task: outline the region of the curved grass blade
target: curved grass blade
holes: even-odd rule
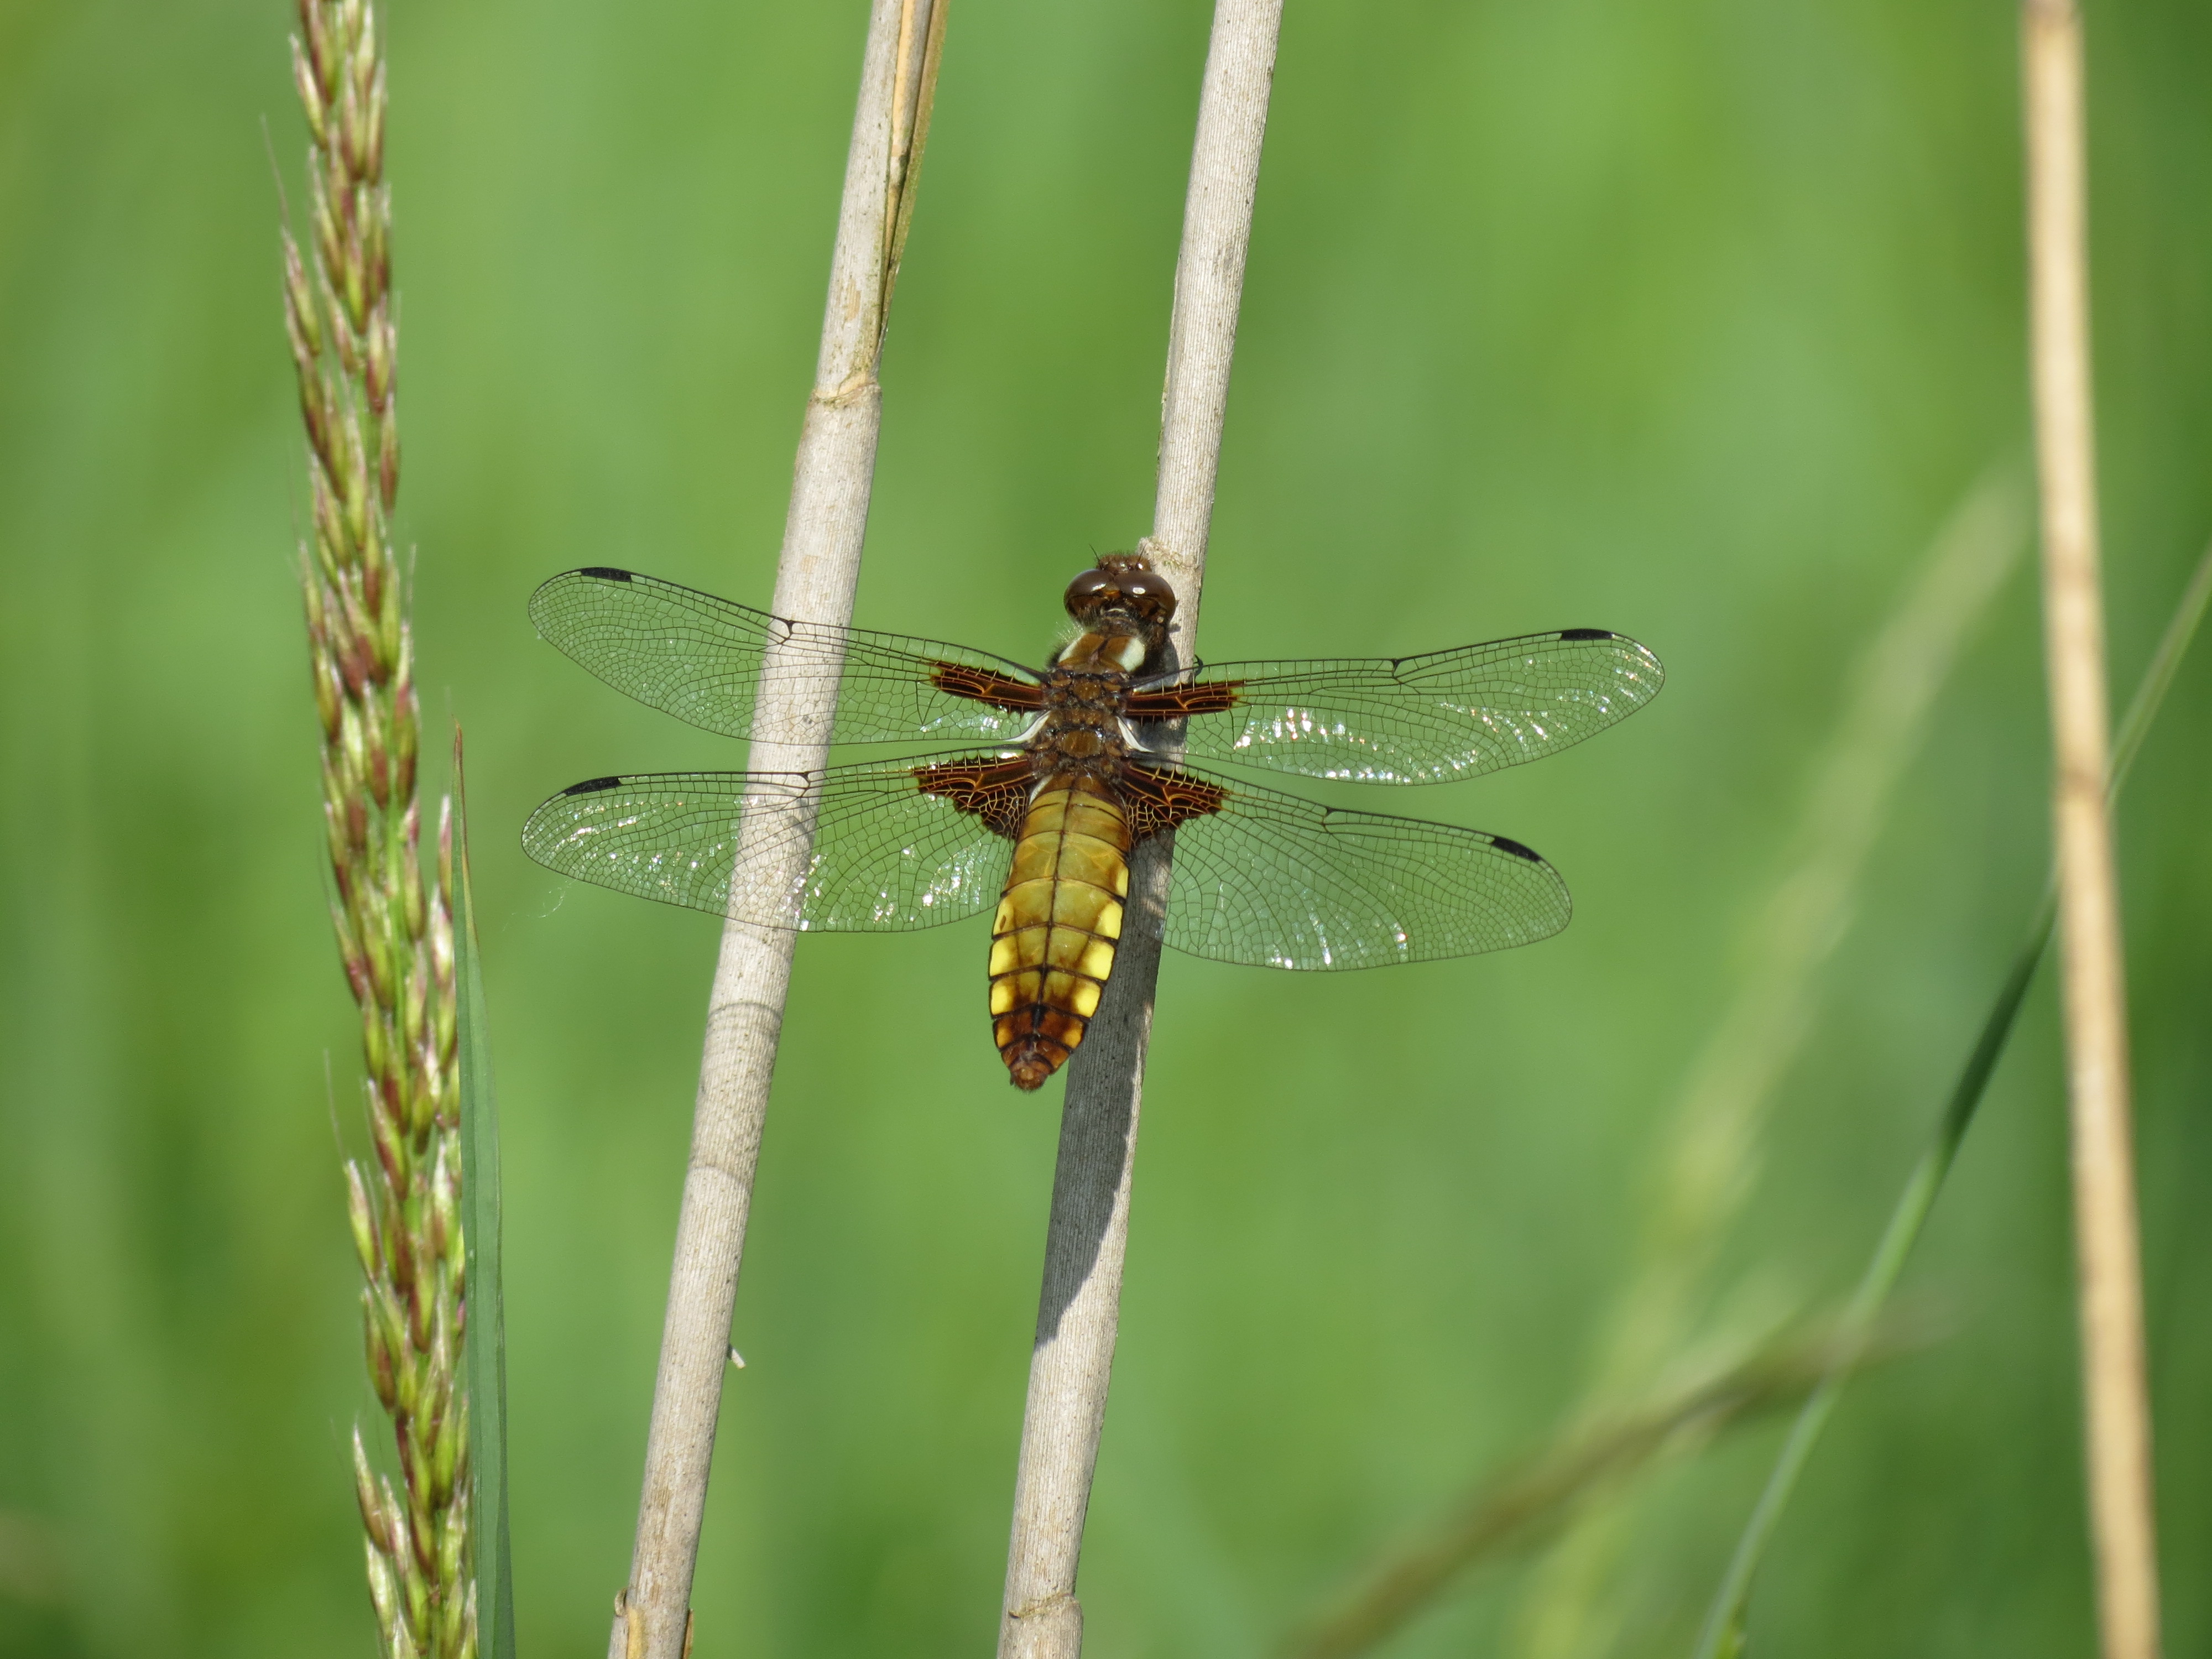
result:
[[[1862,1343],[1877,1318],[1923,1227],[2016,1022],[2016,1017],[2052,936],[2056,915],[2055,876],[1984,1023],[1931,1140],[1911,1175],[1845,1316],[1845,1330]],[[1851,1361],[1848,1343],[1802,1407],[1735,1547],[1700,1631],[1693,1659],[1724,1659],[1741,1649],[1751,1583],[1771,1537],[1848,1379]],[[2201,557],[2118,729],[2108,791],[2116,799],[2212,599],[2212,547]]]
[[[1773,1344],[1704,1378],[1646,1402],[1607,1421],[1572,1431],[1548,1447],[1486,1478],[1427,1531],[1382,1558],[1358,1584],[1281,1650],[1286,1659],[1356,1659],[1391,1638],[1470,1567],[1541,1537],[1572,1516],[1578,1505],[1610,1482],[1646,1464],[1672,1443],[1686,1438],[1702,1443],[1796,1402],[1831,1371],[1844,1332],[1838,1325]],[[1856,1341],[1856,1364],[1868,1364],[1907,1344]]]
[[[465,1275],[469,1314],[464,1335],[468,1407],[468,1447],[478,1647],[482,1659],[514,1659],[514,1605],[505,1434],[506,1376],[501,1251],[501,1206],[497,1121],[469,862],[461,735],[456,728],[453,752],[456,857],[454,949],[456,965]]]
[[[1640,1392],[1694,1349],[1706,1287],[1717,1269],[1724,1241],[1757,1184],[1760,1145],[1821,1011],[1825,967],[1844,937],[1899,788],[1963,651],[2028,543],[2026,496],[2008,461],[1987,467],[1949,513],[1877,629],[1852,655],[1832,729],[1806,769],[1798,809],[1769,897],[1745,914],[1731,984],[1678,1084],[1646,1167],[1636,1260],[1596,1332],[1577,1418],[1604,1411]],[[1605,1502],[1590,1504],[1529,1577],[1514,1620],[1528,1653],[1562,1656],[1609,1645],[1602,1633],[1632,1618],[1615,1572],[1630,1536],[1631,1486],[1625,1484]]]

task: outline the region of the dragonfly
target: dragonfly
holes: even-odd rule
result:
[[[1096,1015],[1125,930],[1133,849],[1172,833],[1172,872],[1159,922],[1165,944],[1203,958],[1292,970],[1354,969],[1459,957],[1534,943],[1563,929],[1572,908],[1565,882],[1534,850],[1503,835],[1320,804],[1213,769],[1215,764],[1373,785],[1422,785],[1479,775],[1554,754],[1626,718],[1662,689],[1662,664],[1637,641],[1602,629],[1568,629],[1401,658],[1170,664],[1165,647],[1176,594],[1144,556],[1103,556],[1066,590],[1073,634],[1038,668],[962,646],[779,617],[635,572],[594,566],[550,578],[529,603],[540,635],[616,690],[704,730],[763,744],[951,744],[942,750],[805,769],[610,775],[576,783],[538,806],[523,829],[525,852],[553,872],[767,928],[895,933],[993,915],[987,986],[994,1041],[1013,1085],[1035,1091],[1067,1061]]]

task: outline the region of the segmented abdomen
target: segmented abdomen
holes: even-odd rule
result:
[[[1052,777],[1034,799],[1024,817],[994,925],[990,962],[990,1003],[996,1042],[1016,1085],[1029,1091],[1041,1086],[1080,1042],[1112,969],[1128,884],[1129,825],[1121,804],[1102,784],[1087,778]]]

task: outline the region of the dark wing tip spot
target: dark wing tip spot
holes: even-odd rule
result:
[[[1559,632],[1558,638],[1563,641],[1608,641],[1621,637],[1610,630],[1594,629],[1571,629]]]
[[[1492,845],[1498,849],[1534,863],[1543,863],[1539,854],[1527,846],[1507,837],[1493,836],[1491,839]]]
[[[605,776],[585,781],[568,787],[561,793],[565,796],[571,796],[604,792],[618,787],[623,781],[618,776]]]
[[[633,580],[633,573],[623,569],[606,567],[589,567],[580,569],[576,574],[581,576],[611,581],[629,582]]]

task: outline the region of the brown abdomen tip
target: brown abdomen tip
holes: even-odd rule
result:
[[[1038,1089],[1064,1064],[1071,1051],[1070,1047],[1031,1031],[1014,1037],[1002,1047],[1001,1054],[1014,1085],[1028,1092]]]

